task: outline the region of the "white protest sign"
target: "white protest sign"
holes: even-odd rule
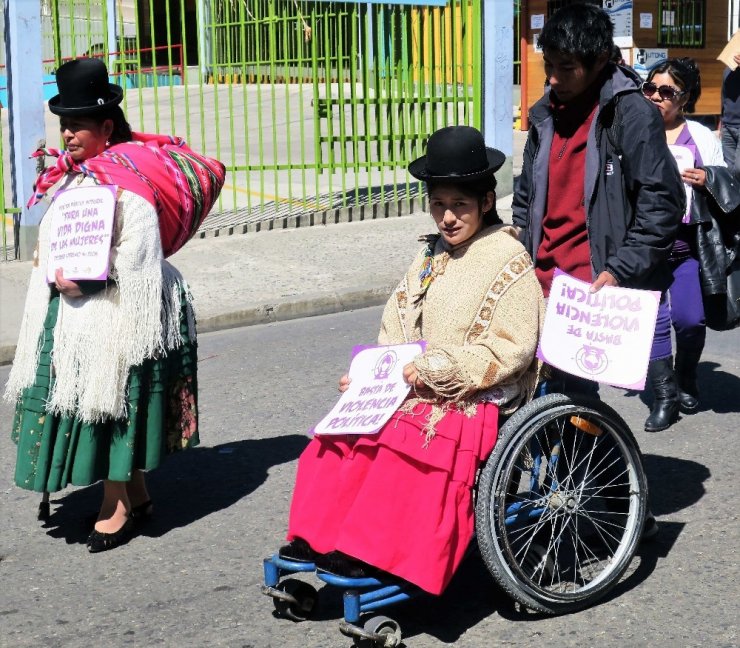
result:
[[[424,341],[406,344],[387,346],[357,347],[348,374],[351,380],[348,390],[344,392],[335,406],[312,430],[314,434],[372,434],[378,432],[403,402],[411,387],[403,380],[403,367],[424,351],[425,345]]]
[[[660,298],[660,292],[611,287],[604,287],[596,293],[589,293],[589,284],[556,269],[549,297],[543,330],[537,354],[541,360],[573,375],[619,387],[638,389],[644,388]]]
[[[682,173],[687,169],[694,168],[695,164],[695,156],[694,152],[689,146],[683,145],[677,145],[673,144],[668,146],[671,153],[675,159],[680,173]],[[693,199],[693,188],[688,183],[684,182],[684,187],[686,194],[686,210],[681,222],[688,223],[690,219],[691,206]]]
[[[47,269],[47,281],[53,284],[57,268],[62,268],[64,278],[72,280],[92,279],[103,280],[108,277],[111,237],[115,210],[116,194],[116,187],[111,185],[97,185],[69,189],[59,192],[55,197],[50,207],[51,228],[49,254]]]

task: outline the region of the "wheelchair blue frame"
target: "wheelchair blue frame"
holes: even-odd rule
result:
[[[318,579],[332,586],[345,589],[343,598],[344,606],[344,619],[349,625],[358,623],[362,614],[414,598],[423,592],[419,588],[404,582],[389,584],[375,578],[351,578],[339,576],[318,570],[314,563],[292,561],[281,558],[278,554],[263,560],[265,589],[264,594],[271,595],[270,588],[274,591],[283,576],[298,573],[315,572]]]

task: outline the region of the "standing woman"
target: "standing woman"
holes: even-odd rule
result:
[[[18,449],[14,483],[24,489],[53,493],[69,485],[86,486],[103,479],[103,502],[87,544],[90,553],[111,549],[129,540],[136,526],[153,513],[143,471],[158,467],[168,453],[198,444],[197,413],[197,354],[195,321],[187,283],[164,258],[160,219],[165,213],[152,195],[152,184],[145,172],[151,152],[133,134],[120,107],[123,89],[109,82],[105,63],[96,59],[78,59],[63,64],[57,71],[58,95],[49,100],[50,111],[59,116],[65,151],[43,150],[42,154],[59,156],[56,164],[40,174],[30,204],[41,201],[52,204],[59,190],[103,184],[118,186],[107,280],[72,281],[56,268],[53,284],[46,283],[51,224],[50,208],[42,220],[15,358],[4,396],[17,404],[12,433]],[[125,153],[130,164],[122,165],[118,156]]]
[[[693,167],[682,171],[682,180],[695,191],[689,214],[683,219],[669,259],[674,278],[669,290],[669,299],[661,301],[648,374],[655,396],[654,406],[645,424],[646,431],[654,432],[666,429],[677,419],[679,410],[688,414],[695,413],[699,407],[696,370],[705,343],[706,327],[702,295],[702,282],[710,281],[711,269],[707,267],[700,252],[702,212],[711,196],[707,191],[707,166],[713,169],[712,176],[717,183],[729,179],[716,168],[725,168],[720,142],[714,133],[698,122],[687,119],[684,114],[692,113],[701,92],[700,73],[695,61],[689,58],[672,58],[652,69],[642,87],[643,94],[658,108],[664,121],[668,145],[683,145],[695,154]],[[676,334],[675,374],[673,364],[671,340],[671,322]]]

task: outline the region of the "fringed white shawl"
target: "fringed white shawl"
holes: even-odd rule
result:
[[[90,296],[74,297],[61,296],[54,336],[52,359],[54,382],[47,404],[50,413],[77,417],[87,422],[97,422],[110,418],[119,419],[126,416],[127,386],[130,369],[147,359],[164,355],[183,344],[179,323],[182,286],[187,297],[189,333],[191,340],[195,340],[195,329],[189,293],[183,278],[163,257],[156,211],[149,202],[131,192],[122,191],[117,203],[109,274],[116,282],[104,290]],[[38,364],[50,291],[46,278],[50,219],[44,218],[40,226],[38,256],[33,268],[14,362],[4,394],[5,400],[14,401],[20,397],[23,389],[33,384]],[[84,179],[81,184],[91,183],[91,179]]]

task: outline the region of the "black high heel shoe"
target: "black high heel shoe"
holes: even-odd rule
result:
[[[150,499],[137,506],[132,507],[129,516],[136,526],[140,526],[150,520],[153,514],[153,501]]]
[[[131,539],[134,526],[134,521],[129,517],[120,529],[112,533],[101,532],[93,529],[87,540],[87,548],[90,553],[95,553],[110,550],[126,543]]]

